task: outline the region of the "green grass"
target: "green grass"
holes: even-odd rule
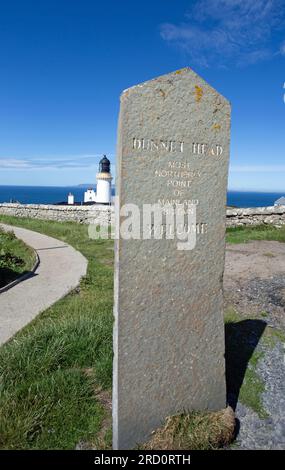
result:
[[[80,440],[93,441],[100,429],[105,413],[104,409],[95,392],[100,387],[105,390],[110,390],[112,373],[112,345],[113,265],[113,242],[109,240],[92,240],[88,238],[87,226],[74,223],[63,223],[1,216],[0,221],[38,231],[62,240],[72,245],[88,259],[88,273],[76,290],[37,317],[34,321],[20,332],[8,343],[0,348],[0,449],[72,449]]]
[[[11,282],[21,275],[31,270],[35,262],[35,255],[34,251],[20,240],[16,238],[13,232],[5,232],[0,227],[0,288]]]
[[[275,347],[276,344],[281,342],[285,344],[285,333],[282,331],[268,326],[265,331],[264,335],[263,336],[263,340],[267,347],[271,348],[271,349]]]
[[[111,432],[109,426],[104,430],[107,412],[97,390],[111,391],[112,370],[113,244],[111,240],[89,240],[87,226],[69,222],[64,223],[0,216],[0,221],[38,231],[62,240],[72,245],[88,259],[88,273],[76,290],[37,317],[34,321],[20,332],[7,344],[0,348],[0,449],[72,449],[79,441],[95,443],[102,440],[109,448],[111,444]],[[242,320],[232,308],[227,312],[226,319],[228,362],[233,388],[239,387],[241,401],[252,408],[261,416],[266,416],[260,399],[265,386],[258,376],[256,370],[261,354],[249,349],[247,339],[257,334],[262,322],[260,318]],[[194,434],[195,440],[190,442],[198,448],[212,448],[221,445],[218,441],[222,427],[213,423],[215,434],[207,437],[209,416],[194,414],[171,422],[171,431],[182,447]],[[262,226],[253,228],[229,229],[227,233],[228,242],[235,243],[263,239],[285,241],[285,230]],[[272,344],[280,335],[271,332],[268,342]],[[164,439],[164,434],[158,438]]]
[[[240,390],[239,397],[240,402],[244,404],[252,409],[258,414],[260,418],[264,418],[269,417],[262,403],[262,395],[265,390],[265,384],[258,374],[257,369],[258,362],[264,357],[264,353],[255,351],[251,357],[247,367],[242,386]]]
[[[228,228],[227,230],[226,239],[228,243],[243,243],[247,242],[251,240],[273,240],[281,242],[285,242],[285,225],[280,228],[276,228],[271,225],[261,225],[254,227],[244,227]]]

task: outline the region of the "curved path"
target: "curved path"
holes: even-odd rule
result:
[[[40,263],[34,274],[30,277],[7,291],[0,294],[0,345],[9,340],[13,335],[32,320],[41,312],[53,304],[73,289],[79,284],[81,277],[85,275],[87,270],[87,261],[83,255],[67,244],[58,240],[36,232],[21,228],[0,224],[1,227],[5,230],[13,231],[17,238],[21,239],[28,245],[35,249],[40,259]]]

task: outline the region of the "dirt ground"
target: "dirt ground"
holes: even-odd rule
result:
[[[284,330],[285,326],[285,244],[274,241],[254,241],[243,244],[227,244],[224,280],[224,289],[225,309],[233,308],[242,315],[263,316],[268,324]]]

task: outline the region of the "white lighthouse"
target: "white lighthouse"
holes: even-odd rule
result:
[[[97,182],[96,203],[101,204],[111,204],[111,188],[112,176],[110,172],[110,162],[105,154],[101,160],[100,159],[99,166],[99,171],[96,176]]]

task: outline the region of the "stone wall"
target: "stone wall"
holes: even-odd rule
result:
[[[38,219],[62,221],[71,221],[83,224],[100,224],[105,225],[114,224],[114,211],[113,207],[104,205],[88,206],[47,205],[39,204],[26,204],[4,203],[0,205],[0,214],[9,215],[19,217],[25,217]]]
[[[66,221],[73,221],[78,223],[91,224],[114,224],[114,207],[102,205],[90,206],[70,206],[48,205],[4,203],[0,205],[0,214],[10,215],[20,217],[26,217],[49,220]],[[226,221],[227,227],[250,226],[266,224],[272,224],[276,226],[280,226],[285,224],[285,206],[273,207],[227,209],[227,217]]]
[[[260,225],[266,224],[264,225],[272,224],[276,226],[280,226],[285,224],[285,206],[273,206],[271,207],[247,208],[231,209],[227,209],[227,218],[226,223],[228,227],[249,226]]]

